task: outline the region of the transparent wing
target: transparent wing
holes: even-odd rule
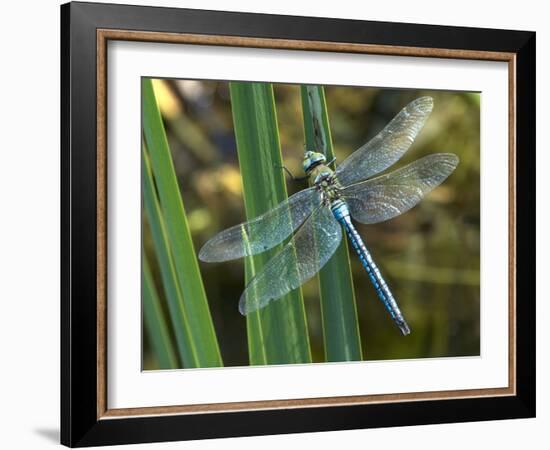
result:
[[[399,160],[411,145],[423,126],[433,107],[433,100],[429,97],[421,97],[408,104],[405,108],[401,110],[387,126],[370,141],[358,149],[339,165],[336,171],[337,177],[343,187],[366,179],[386,169]]]
[[[358,221],[367,224],[375,223],[387,220],[406,212],[414,206],[429,192],[439,185],[454,171],[459,161],[455,154],[441,153],[427,156],[388,174],[352,185],[342,190],[342,194],[348,203],[352,217]]]
[[[199,252],[199,258],[206,262],[220,262],[235,259],[269,250],[289,236],[306,218],[320,202],[319,195],[313,187],[298,192],[292,196],[264,214],[250,221],[229,228],[221,232],[206,242]]]
[[[316,209],[294,236],[283,248],[283,249],[267,262],[263,270],[256,275],[247,286],[240,299],[239,310],[244,315],[264,307],[271,301],[279,298],[298,287],[313,276],[325,265],[336,250],[341,241],[342,235],[341,227],[334,217],[329,208],[322,206]]]

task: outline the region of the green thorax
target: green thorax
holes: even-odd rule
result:
[[[309,178],[310,185],[312,186],[318,183],[323,183],[321,184],[326,185],[331,178],[334,177],[334,171],[327,166],[323,164],[319,164],[311,169],[308,174]]]
[[[308,173],[310,186],[316,186],[322,194],[324,200],[330,203],[340,197],[339,194],[340,185],[332,169],[322,163],[310,169]]]

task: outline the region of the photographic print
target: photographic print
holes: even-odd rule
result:
[[[143,370],[176,369],[480,356],[480,93],[472,92],[265,83],[253,82],[142,78],[142,352]]]

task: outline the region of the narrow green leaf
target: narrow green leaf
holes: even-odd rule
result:
[[[215,332],[187,220],[172,160],[161,117],[150,79],[142,79],[143,127],[145,139],[149,152],[154,179],[157,189],[170,247],[181,293],[183,297],[185,311],[188,318],[189,329],[200,367],[214,367],[223,365]]]
[[[252,219],[272,208],[288,197],[282,169],[282,160],[272,84],[265,83],[248,83],[230,82],[230,90],[233,118],[244,193],[245,206],[247,218]],[[265,364],[304,363],[311,362],[311,354],[304,306],[301,290],[297,289],[262,309],[247,316],[249,359],[251,365]],[[250,280],[282,246],[245,260],[246,281]]]
[[[170,317],[176,338],[179,355],[184,367],[189,368],[199,367],[200,361],[190,333],[189,322],[170,250],[168,237],[154,185],[150,162],[145,146],[143,144],[142,149],[142,189],[143,203],[151,230],[155,251],[159,264],[163,287],[166,296]],[[142,259],[145,261],[145,254]]]
[[[160,369],[173,369],[178,367],[178,361],[169,334],[165,316],[162,310],[160,300],[154,284],[149,264],[142,248],[143,255],[142,262],[142,273],[143,313],[145,328],[150,339],[152,348]]]
[[[320,297],[326,362],[362,360],[361,344],[347,242],[344,238],[342,243],[330,261],[321,270],[319,275]],[[323,86],[308,86],[302,85],[301,90],[305,137],[307,149],[322,152],[327,157],[327,161],[331,161],[334,157],[331,135]]]

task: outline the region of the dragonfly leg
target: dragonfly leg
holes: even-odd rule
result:
[[[295,177],[292,173],[286,166],[282,165],[283,166],[273,166],[276,168],[283,169],[288,174],[292,181],[298,182],[307,180],[309,178],[307,175],[303,177]]]

